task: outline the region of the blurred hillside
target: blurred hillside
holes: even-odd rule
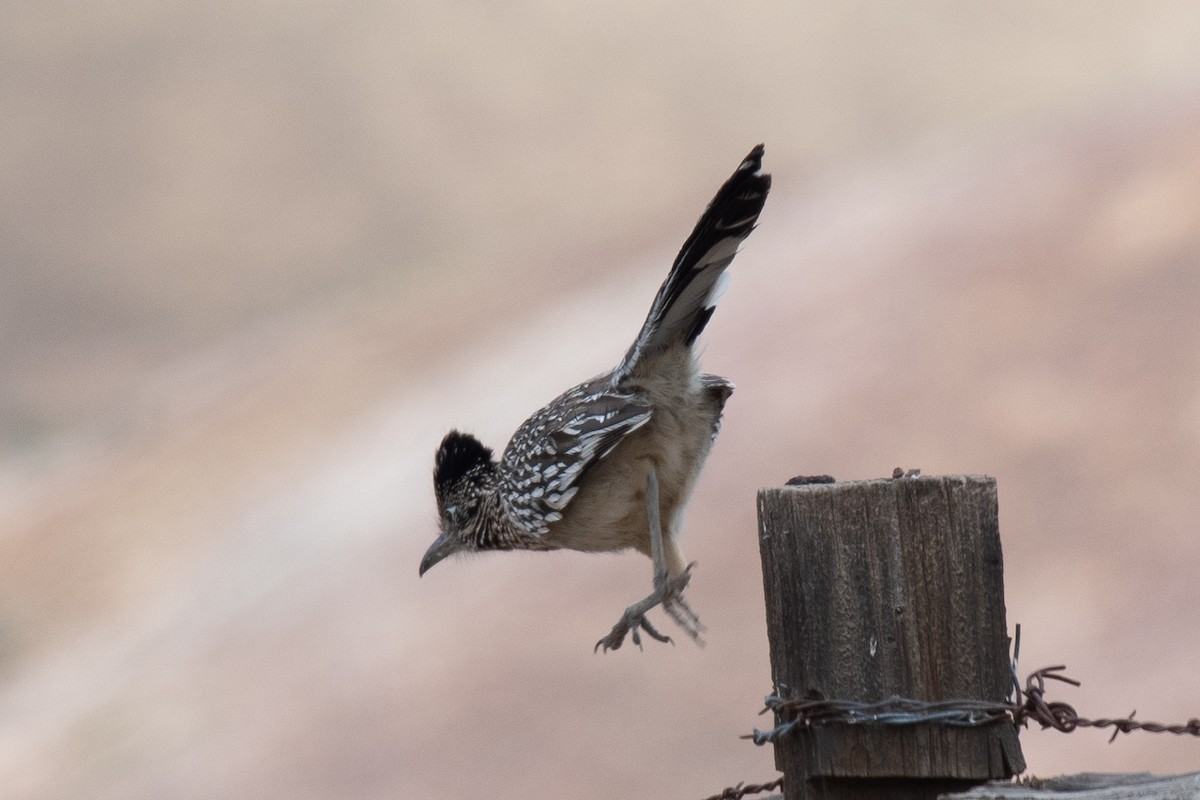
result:
[[[1083,714],[1183,721],[1200,710],[1200,621],[1194,611],[1200,442],[1200,11],[1190,4],[804,5],[357,5],[22,4],[0,9],[0,253],[0,749],[0,785],[10,797],[409,797],[444,796],[697,797],[774,774],[770,753],[742,743],[769,683],[752,493],[801,472],[862,479],[917,465],[927,473],[988,472],[999,479],[1010,622],[1024,625],[1023,669],[1064,662],[1084,687],[1062,692]],[[530,410],[623,354],[678,246],[716,187],[758,140],[777,187],[706,336],[705,366],[739,385],[691,511],[683,551],[700,564],[689,596],[709,628],[708,643],[593,656],[590,646],[649,584],[650,566],[640,555],[508,554],[446,563],[418,582],[415,567],[435,528],[429,473],[433,448],[449,425],[467,426],[497,448]],[[1021,736],[1032,772],[1200,769],[1196,741],[1031,732]]]

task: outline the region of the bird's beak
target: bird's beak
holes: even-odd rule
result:
[[[421,576],[434,565],[453,553],[457,549],[455,540],[448,534],[439,535],[426,552],[420,563],[419,574]]]

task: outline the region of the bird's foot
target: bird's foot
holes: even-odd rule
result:
[[[642,649],[640,630],[657,641],[673,644],[673,640],[656,629],[645,616],[650,609],[661,605],[670,617],[697,643],[703,645],[700,634],[704,629],[697,615],[684,598],[682,593],[689,581],[694,562],[677,576],[668,577],[664,574],[655,575],[655,591],[642,600],[628,607],[609,633],[598,641],[594,649],[606,651],[619,649],[625,640],[626,635],[630,635],[635,645]]]
[[[620,649],[628,633],[636,646],[642,648],[640,631],[644,630],[650,637],[661,642],[674,644],[672,638],[660,633],[647,619],[644,612],[638,610],[642,602],[629,607],[607,635],[597,642],[594,651],[604,651]]]

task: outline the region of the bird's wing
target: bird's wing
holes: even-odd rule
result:
[[[607,375],[573,388],[528,419],[514,435],[503,456],[501,470],[507,491],[501,492],[502,501],[513,522],[533,534],[545,534],[552,523],[559,521],[589,468],[606,456],[629,434],[644,425],[651,417],[651,404],[636,391],[614,386]]]

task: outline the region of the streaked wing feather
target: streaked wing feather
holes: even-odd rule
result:
[[[645,424],[651,417],[651,406],[638,392],[614,387],[606,376],[573,388],[524,423],[508,445],[502,459],[504,480],[509,490],[500,493],[510,518],[530,533],[545,534],[552,523],[557,522],[578,490],[582,476],[616,447],[625,437]]]

